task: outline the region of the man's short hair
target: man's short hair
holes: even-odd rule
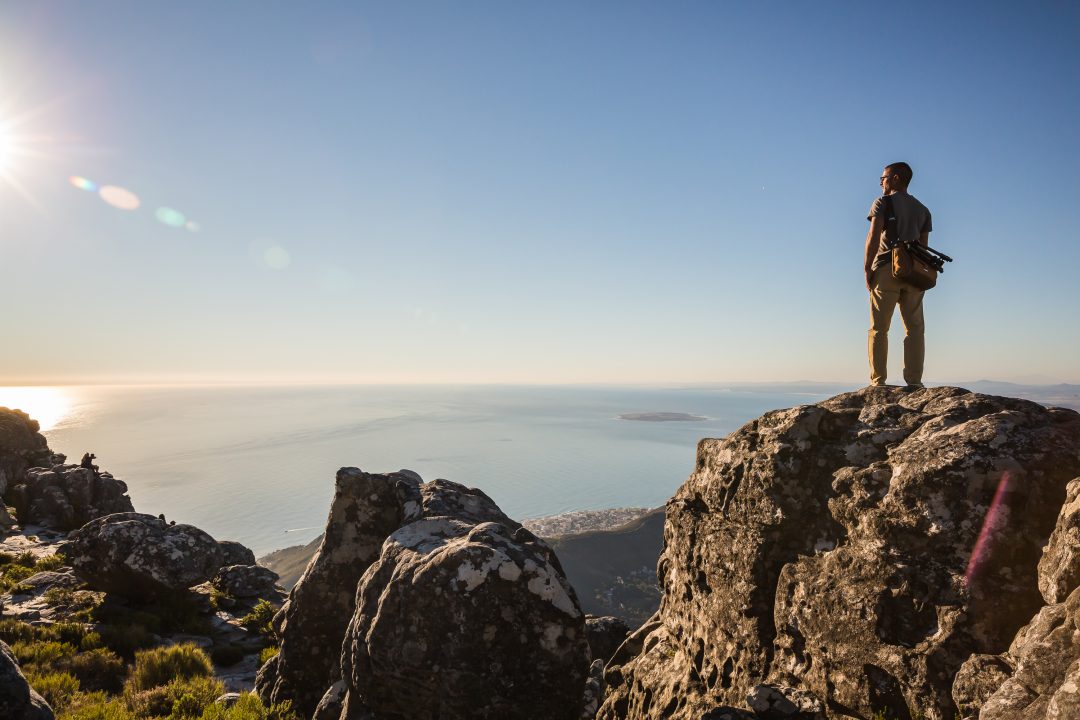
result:
[[[909,185],[913,177],[913,169],[905,162],[898,162],[896,163],[892,163],[887,166],[887,169],[890,175],[893,174],[899,176],[901,182],[905,187]]]

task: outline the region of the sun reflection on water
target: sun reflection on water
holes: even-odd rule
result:
[[[72,396],[62,388],[56,387],[0,387],[0,407],[22,410],[39,423],[41,432],[52,430],[71,415],[74,404]]]

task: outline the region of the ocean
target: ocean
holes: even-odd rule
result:
[[[844,388],[746,387],[667,389],[588,387],[427,386],[187,387],[78,386],[45,388],[0,388],[0,406],[19,407],[40,421],[51,448],[77,463],[84,452],[93,451],[101,468],[126,482],[136,510],[199,526],[218,539],[239,540],[259,554],[309,541],[321,532],[329,509],[337,468],[350,465],[375,473],[407,468],[427,479],[444,478],[484,490],[510,516],[520,520],[577,510],[662,505],[693,470],[698,439],[724,436],[768,410],[815,402]],[[627,420],[618,416],[636,413],[682,413],[697,419],[675,421]]]

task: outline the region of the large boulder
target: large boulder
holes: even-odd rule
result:
[[[717,707],[742,706],[752,688],[762,684],[793,689],[810,705],[813,697],[832,714],[952,720],[957,710],[950,695],[955,674],[973,653],[999,654],[1042,603],[1035,571],[1071,479],[1080,474],[1080,414],[1020,400],[974,394],[959,388],[869,388],[810,405],[768,413],[722,440],[701,440],[696,470],[666,506],[665,549],[657,570],[664,595],[659,613],[643,638],[633,636],[607,667],[608,696],[598,718],[700,718]]]
[[[388,537],[378,561],[363,575],[358,592],[358,607],[344,640],[342,674],[351,695],[358,695],[377,717],[427,720],[479,718],[506,720],[577,719],[581,713],[589,664],[583,613],[551,550],[526,529],[496,521],[478,523],[460,517],[440,516],[417,519]]]
[[[1045,606],[1026,627],[1018,633],[1005,656],[1016,669],[985,702],[977,716],[981,720],[1073,720],[1080,717],[1080,588],[1076,588],[1063,602]]]
[[[9,486],[22,478],[28,468],[49,461],[51,454],[45,437],[39,433],[40,425],[21,410],[0,407],[0,496],[6,496]]]
[[[74,465],[61,465],[50,468],[31,468],[9,488],[8,496],[16,510],[16,515],[21,523],[67,530],[77,528],[94,519],[115,513],[134,512],[125,482],[113,478],[108,472],[99,473]]]
[[[341,468],[337,473],[335,491],[322,543],[282,607],[274,617],[273,626],[281,642],[280,652],[260,669],[256,688],[265,701],[277,703],[288,700],[306,717],[310,717],[325,692],[340,674],[339,662],[343,637],[354,612],[357,585],[364,572],[378,556],[383,542],[403,521],[406,504],[416,495],[420,480],[411,474],[397,473],[386,475],[368,474],[356,468]]]
[[[30,687],[20,670],[15,657],[7,644],[0,640],[0,717],[4,720],[54,720],[54,713],[44,699]]]
[[[213,587],[229,596],[237,598],[248,598],[263,597],[273,593],[279,576],[267,568],[256,565],[230,565],[222,567],[212,581]]]
[[[1038,587],[1047,603],[1016,635],[1007,652],[1000,655],[974,655],[965,663],[954,682],[953,695],[964,717],[986,720],[1063,720],[1080,716],[1080,477],[1067,484],[1067,497],[1038,567]]]
[[[1052,604],[1064,601],[1074,588],[1080,585],[1080,478],[1076,478],[1067,485],[1067,496],[1050,539],[1045,548],[1039,564],[1039,588],[1046,602]]]
[[[218,542],[223,554],[223,558],[222,562],[223,566],[241,565],[244,566],[253,566],[257,564],[254,552],[250,549],[239,542],[224,540]]]
[[[60,550],[70,563],[76,575],[94,589],[138,599],[163,595],[186,589],[210,580],[222,566],[222,551],[214,538],[198,528],[184,524],[170,524],[157,517],[138,513],[117,513],[93,520],[69,535],[68,541]]]
[[[293,700],[302,714],[326,720],[472,718],[579,718],[583,706],[589,660],[582,612],[550,548],[506,515],[482,492],[440,479],[423,485],[415,473],[369,474],[352,467],[338,472],[336,492],[323,543],[273,624],[282,638],[281,652],[261,670],[257,688],[267,701]]]

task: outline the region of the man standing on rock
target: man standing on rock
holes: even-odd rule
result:
[[[867,288],[870,293],[871,325],[868,337],[871,386],[884,386],[887,375],[888,333],[895,307],[899,304],[905,329],[904,348],[904,379],[908,387],[917,388],[922,386],[925,347],[924,342],[923,291],[894,279],[891,269],[891,248],[887,243],[885,230],[887,221],[894,220],[896,229],[895,240],[899,243],[916,241],[926,247],[932,227],[930,210],[906,191],[914,174],[908,163],[898,162],[886,166],[879,180],[884,194],[872,203],[868,218],[871,223],[866,240],[864,268]],[[892,215],[886,219],[886,197],[891,198]]]

